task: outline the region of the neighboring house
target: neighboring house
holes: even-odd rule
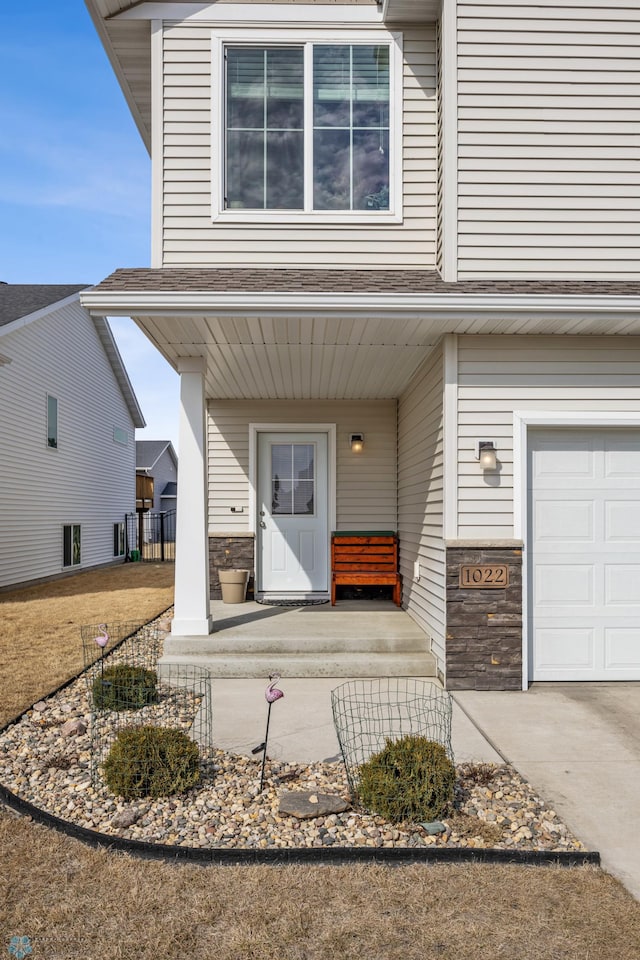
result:
[[[0,500],[0,586],[24,583],[111,562],[125,555],[124,513],[135,509],[135,454],[134,429],[146,425],[106,319],[89,315],[79,302],[80,285],[24,285],[0,284],[0,348],[5,361],[0,368],[0,442],[2,449],[2,496]]]
[[[177,457],[171,441],[141,440],[136,440],[136,474],[153,479],[153,490],[154,494],[152,503],[146,506],[153,512],[168,512],[176,509],[177,485]]]
[[[119,270],[82,297],[90,312],[131,315],[181,376],[181,430],[174,636],[205,637],[211,629],[208,554],[242,558],[253,545],[257,595],[301,598],[328,595],[330,531],[388,529],[399,531],[403,607],[423,630],[448,688],[521,688],[531,680],[639,680],[640,672],[640,194],[637,141],[640,130],[640,36],[637,4],[543,0],[408,0],[323,4],[86,0],[152,160],[152,268]],[[362,452],[351,452],[353,433],[365,434]]]

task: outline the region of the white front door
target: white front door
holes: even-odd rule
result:
[[[326,433],[265,432],[258,435],[257,533],[258,591],[282,595],[322,592],[328,591],[328,442]]]
[[[529,632],[532,642],[533,680],[640,680],[640,430],[610,428],[606,429],[531,430],[529,462],[530,504],[529,540],[530,598]]]

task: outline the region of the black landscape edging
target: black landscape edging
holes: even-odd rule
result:
[[[383,848],[358,847],[286,848],[271,849],[178,847],[111,836],[73,824],[46,812],[14,794],[0,783],[0,799],[5,805],[43,825],[54,829],[89,846],[133,855],[140,858],[176,862],[225,865],[282,865],[305,864],[310,865],[368,863],[395,865],[421,863],[426,865],[436,863],[481,863],[573,867],[587,864],[600,865],[600,854],[595,851],[565,851],[509,850],[496,848],[410,847]]]

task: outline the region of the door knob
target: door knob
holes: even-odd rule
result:
[[[261,528],[266,528],[266,524],[265,522],[261,520],[259,525],[260,525]]]

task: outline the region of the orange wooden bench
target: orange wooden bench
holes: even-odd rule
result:
[[[399,607],[401,603],[401,581],[398,569],[398,541],[396,533],[384,531],[374,532],[332,532],[331,545],[332,571],[331,594],[331,605],[335,604],[337,585],[393,585],[393,600]]]

